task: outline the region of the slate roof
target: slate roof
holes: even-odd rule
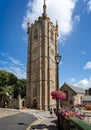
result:
[[[78,93],[81,94],[85,94],[85,89],[84,89],[80,87],[71,85],[67,83],[64,83],[64,85],[62,87],[65,85],[72,89],[74,91],[78,94]]]

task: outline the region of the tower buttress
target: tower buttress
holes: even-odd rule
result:
[[[30,22],[28,18],[27,27],[27,34],[29,34]]]

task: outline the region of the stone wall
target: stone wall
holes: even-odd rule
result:
[[[10,96],[5,95],[0,101],[0,107],[4,108],[8,108],[21,109],[23,107],[21,106],[26,106],[26,102],[25,99],[21,99],[21,98],[20,94],[17,99],[14,99],[10,98]]]
[[[67,96],[66,100],[62,101],[62,105],[65,106],[70,106],[78,104],[81,104],[82,102],[82,98],[84,94],[80,94],[79,92],[79,94],[74,91],[69,87],[65,85],[59,90],[64,90],[66,92],[66,96]]]

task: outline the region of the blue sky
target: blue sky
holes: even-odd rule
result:
[[[91,0],[46,0],[47,8],[47,14],[55,26],[56,20],[58,20],[59,30],[58,47],[59,53],[62,57],[61,61],[59,65],[59,81],[61,86],[64,82],[65,82],[85,88],[87,88],[91,87],[91,54],[90,56],[91,50],[91,18]],[[43,10],[43,0],[0,0],[0,69],[12,72],[19,78],[26,78],[26,74],[27,54],[27,43],[28,45],[27,37],[26,24],[28,20],[29,19],[30,19],[30,23],[32,23],[42,14]]]

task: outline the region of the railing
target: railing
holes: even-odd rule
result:
[[[64,130],[91,130],[91,126],[85,122],[77,118],[73,117],[69,118],[71,119],[66,119],[65,117],[61,116],[61,123],[60,121],[61,126],[63,129]]]
[[[77,118],[73,117],[71,117],[70,120],[70,127],[72,123],[75,127],[75,129],[73,130],[91,130],[91,126],[85,122]],[[74,129],[69,129],[72,130]]]

